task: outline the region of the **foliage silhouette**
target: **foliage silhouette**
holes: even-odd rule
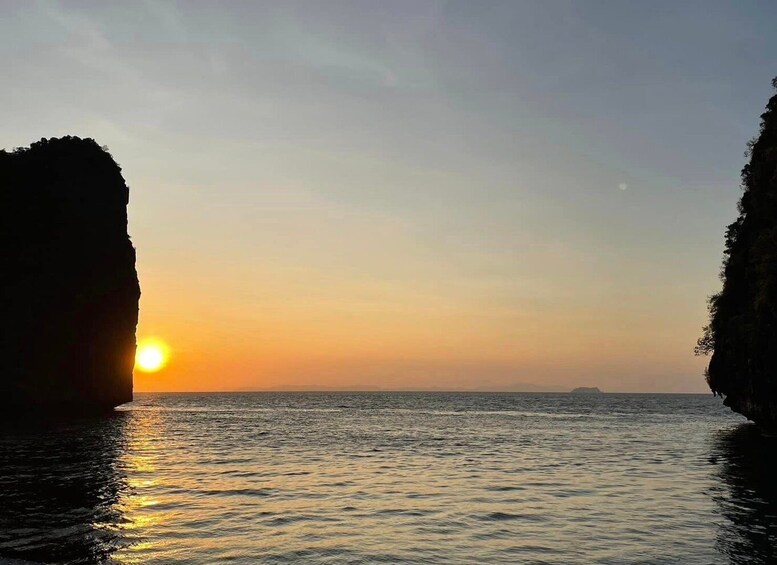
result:
[[[4,262],[0,271],[0,311],[3,317],[0,327],[0,406],[20,410],[32,407],[55,409],[107,409],[132,399],[132,374],[140,290],[135,267],[135,252],[127,233],[128,189],[112,156],[92,139],[67,137],[41,140],[26,148],[0,152],[0,256]]]
[[[721,275],[723,289],[709,299],[710,320],[697,344],[696,354],[712,354],[707,370],[707,381],[713,393],[722,395],[726,405],[768,429],[777,429],[777,94],[769,100],[763,115],[759,135],[748,144],[749,163],[742,170],[742,186],[744,191],[738,205],[739,217],[726,230],[724,259]],[[777,77],[771,84],[777,89]]]

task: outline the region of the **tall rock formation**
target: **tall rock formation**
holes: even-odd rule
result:
[[[132,400],[132,375],[136,343],[135,339],[140,291],[135,265],[135,252],[127,233],[128,188],[114,159],[92,139],[67,137],[37,141],[28,148],[0,152],[0,407],[3,411],[37,409],[65,411],[102,411]]]
[[[762,118],[760,133],[749,145],[750,162],[742,170],[743,194],[739,203],[739,218],[728,227],[722,273],[723,289],[710,298],[710,322],[697,346],[697,353],[713,353],[706,374],[711,391],[722,396],[725,404],[770,431],[777,432],[777,94],[769,100]],[[777,78],[772,84],[777,89]]]

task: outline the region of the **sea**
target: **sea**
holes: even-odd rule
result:
[[[777,439],[764,436],[711,395],[611,394],[269,392],[265,393],[141,394],[109,416],[42,421],[33,417],[0,423],[0,563],[149,563],[172,564],[251,563],[416,563],[657,564],[774,563],[777,551]]]

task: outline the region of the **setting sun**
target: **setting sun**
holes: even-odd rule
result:
[[[160,370],[166,365],[169,355],[169,348],[165,343],[158,340],[149,340],[142,341],[138,344],[135,361],[136,368],[144,372],[155,372]]]

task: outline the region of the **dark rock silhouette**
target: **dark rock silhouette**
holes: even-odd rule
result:
[[[712,392],[724,396],[724,404],[771,431],[777,430],[777,94],[770,99],[762,116],[760,135],[749,144],[750,161],[742,171],[743,194],[739,203],[739,218],[727,228],[725,254],[721,276],[723,283],[722,291],[709,299],[710,321],[697,345],[697,354],[712,354],[707,371],[707,379]],[[771,83],[777,89],[777,78]]]
[[[108,152],[91,139],[67,137],[36,142],[28,148],[0,152],[0,310],[0,407],[3,411],[31,409],[101,411],[132,400],[132,377],[140,290],[135,267],[135,252],[127,233],[128,190],[118,166]]]

